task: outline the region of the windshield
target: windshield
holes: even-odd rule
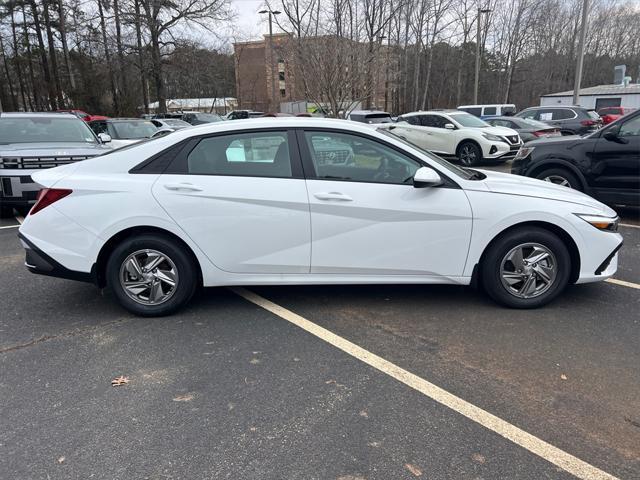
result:
[[[378,114],[369,114],[365,115],[366,122],[369,123],[393,123],[393,121],[390,115],[386,113],[380,113]]]
[[[207,122],[212,122],[210,123],[223,121],[223,120],[219,115],[213,114],[202,113],[195,116],[197,120]]]
[[[132,120],[128,121],[117,121],[111,123],[112,129],[114,130],[116,139],[137,139],[148,138],[156,132],[157,128],[151,121],[141,120]]]
[[[58,117],[0,117],[0,144],[23,143],[78,143],[97,144],[98,142],[92,131],[85,122],[75,117],[62,115]]]
[[[425,154],[431,159],[450,172],[466,180],[473,178],[475,176],[475,172],[455,165],[441,158],[429,151],[424,149],[403,137],[400,136],[393,133],[393,127],[389,127],[387,128],[376,128],[377,131],[392,138]]]
[[[484,121],[468,113],[461,113],[454,113],[450,114],[451,118],[462,126],[464,127],[477,128],[483,128],[491,126]]]
[[[188,123],[182,120],[178,119],[163,119],[165,120],[161,120],[167,125],[173,127],[189,127],[192,126]]]

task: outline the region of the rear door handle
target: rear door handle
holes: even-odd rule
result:
[[[164,187],[165,189],[173,191],[191,191],[198,192],[203,190],[203,189],[195,185],[188,183],[176,183],[174,184],[165,184]]]
[[[326,200],[347,201],[354,201],[351,197],[345,194],[338,192],[321,192],[314,194],[315,198],[322,200]]]

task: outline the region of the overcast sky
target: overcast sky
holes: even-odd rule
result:
[[[264,0],[231,0],[231,4],[237,15],[234,25],[240,35],[248,40],[251,39],[259,39],[263,34],[268,33],[268,24],[266,20],[267,16],[256,13],[266,6]]]

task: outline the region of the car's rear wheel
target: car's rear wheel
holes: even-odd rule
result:
[[[466,166],[473,166],[479,164],[482,160],[482,151],[478,145],[473,142],[467,141],[460,144],[457,150],[457,156],[461,163]]]
[[[553,168],[539,172],[536,176],[536,178],[542,180],[562,186],[578,190],[582,190],[582,186],[577,176],[568,170],[563,168]]]
[[[129,311],[139,316],[162,316],[170,314],[182,307],[192,298],[197,286],[198,272],[193,259],[178,242],[167,236],[148,234],[125,239],[115,248],[107,261],[106,274],[107,283],[120,304]]]
[[[550,302],[559,295],[569,282],[571,270],[571,260],[569,252],[563,241],[553,233],[538,227],[527,227],[509,231],[498,238],[488,247],[481,268],[481,276],[484,289],[495,301],[512,308],[534,308],[542,306]]]

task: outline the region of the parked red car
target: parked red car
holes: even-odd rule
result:
[[[57,112],[64,113],[71,113],[75,115],[86,122],[97,120],[105,120],[109,118],[105,116],[99,115],[92,115],[85,112],[81,110],[75,109],[70,109],[66,110],[57,110]]]
[[[597,114],[598,113],[602,119],[603,125],[606,125],[631,112],[635,110],[631,108],[625,107],[605,107],[598,110]]]

